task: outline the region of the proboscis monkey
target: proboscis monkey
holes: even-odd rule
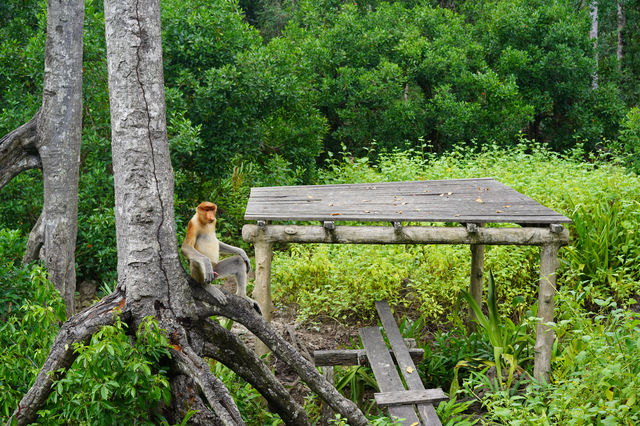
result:
[[[226,303],[226,297],[217,285],[210,284],[214,280],[228,276],[235,275],[237,282],[237,290],[236,294],[250,301],[255,309],[260,313],[259,304],[246,295],[247,274],[251,269],[250,260],[243,249],[223,243],[217,239],[215,227],[217,206],[210,202],[202,202],[197,208],[196,212],[188,224],[186,236],[181,248],[182,253],[189,261],[191,275],[195,280],[204,285],[205,289],[220,303]],[[236,254],[220,261],[220,253]]]

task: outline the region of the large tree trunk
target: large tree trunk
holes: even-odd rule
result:
[[[29,122],[0,139],[0,188],[21,172],[31,168],[42,168],[44,185],[44,205],[42,214],[29,240],[29,248],[24,260],[33,260],[40,251],[40,247],[44,245],[44,260],[52,282],[60,292],[65,302],[68,317],[74,314],[75,272],[75,249],[77,230],[78,181],[82,126],[82,66],[84,0],[49,0],[47,7],[47,35],[45,51],[43,98],[41,108]]]
[[[243,324],[272,349],[273,354],[291,366],[310,387],[353,425],[367,425],[367,420],[355,404],[341,396],[320,374],[257,313],[246,299],[225,292],[226,302],[221,304],[186,274],[179,261],[174,221],[173,180],[166,130],[160,35],[160,0],[105,0],[105,16],[110,94],[118,256],[118,284],[115,293],[91,308],[73,318],[89,318],[92,325],[113,322],[114,304],[121,308],[123,318],[134,330],[146,315],[153,315],[166,331],[172,346],[171,369],[172,403],[166,417],[179,420],[186,410],[198,409],[197,423],[234,425],[243,423],[238,408],[223,383],[212,373],[203,359],[205,355],[218,359],[254,385],[287,424],[296,425],[310,424],[306,414],[245,344],[208,318],[213,315],[225,316]],[[57,339],[34,386],[23,399],[13,415],[19,425],[33,421],[38,408],[51,390],[50,373],[56,368],[67,368],[73,361],[74,354],[68,350],[73,342],[87,340],[95,330],[77,323],[72,319],[63,326],[65,336]]]

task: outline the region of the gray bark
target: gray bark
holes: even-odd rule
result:
[[[197,329],[198,322],[211,314],[196,307],[202,306],[203,301],[220,315],[231,318],[245,325],[261,338],[268,336],[268,345],[277,347],[276,353],[284,353],[293,367],[305,372],[303,378],[317,379],[318,373],[301,357],[292,356],[291,352],[297,353],[257,314],[245,299],[227,293],[227,303],[222,307],[199,285],[187,276],[179,261],[174,221],[173,180],[166,129],[160,24],[160,6],[158,0],[105,0],[105,22],[107,45],[114,173],[116,228],[118,252],[118,288],[126,293],[124,312],[129,312],[134,324],[147,315],[153,315],[167,331],[175,350],[172,361],[176,370],[192,379],[221,424],[242,424],[237,407],[220,381],[209,371],[206,363],[201,358],[204,346],[196,343],[208,338]],[[354,425],[367,423],[365,417],[352,403],[323,385],[321,396],[329,398]],[[193,294],[202,300],[196,305]]]
[[[75,248],[77,232],[77,201],[82,122],[82,63],[83,39],[84,2],[80,0],[49,0],[47,6],[47,36],[45,50],[43,96],[41,108],[29,122],[0,139],[0,188],[21,172],[31,168],[41,168],[43,173],[44,193],[44,205],[40,224],[43,237],[39,237],[45,252],[45,264],[52,282],[64,300],[69,317],[74,314],[75,272]],[[25,255],[26,260],[34,260],[34,247],[41,243],[36,241]]]
[[[598,86],[598,70],[599,56],[597,51],[598,45],[598,23],[599,25],[598,16],[598,4],[597,0],[592,0],[589,5],[590,10],[591,26],[590,33],[589,35],[594,44],[594,50],[596,66],[594,73],[592,77],[592,88],[597,90]]]
[[[617,3],[617,45],[616,54],[618,65],[618,70],[620,71],[622,67],[622,63],[624,56],[624,50],[623,52],[624,45],[624,41],[623,32],[626,25],[626,17],[623,5],[619,0]]]

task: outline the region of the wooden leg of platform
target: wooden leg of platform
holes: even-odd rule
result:
[[[270,275],[271,271],[272,249],[272,244],[261,239],[255,241],[255,257],[256,261],[254,290],[252,294],[254,298],[258,303],[265,319],[270,322],[272,320],[273,304],[271,297]],[[268,347],[256,338],[255,351],[259,356],[266,355],[269,351]]]
[[[471,244],[471,266],[470,285],[469,292],[480,308],[482,305],[483,283],[484,253],[484,245],[478,244]],[[476,316],[473,310],[469,307],[469,315],[467,319],[467,330],[471,332],[476,330],[476,321],[475,323]]]
[[[331,423],[335,423],[335,413],[329,405],[323,401],[322,406],[320,425],[330,425]],[[334,385],[334,366],[326,366],[322,367],[323,375],[331,385]]]
[[[554,331],[544,324],[554,320],[554,298],[556,286],[556,271],[558,267],[558,253],[559,247],[554,244],[540,246],[540,272],[539,291],[538,320],[536,332],[536,337],[534,367],[534,378],[541,382],[545,382],[549,380],[549,376],[551,365],[552,346],[555,339],[555,335]]]

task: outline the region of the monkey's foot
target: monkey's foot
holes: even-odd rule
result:
[[[226,295],[222,292],[218,286],[209,284],[205,288],[206,291],[213,296],[216,301],[222,305],[226,304],[227,303],[227,299]]]

